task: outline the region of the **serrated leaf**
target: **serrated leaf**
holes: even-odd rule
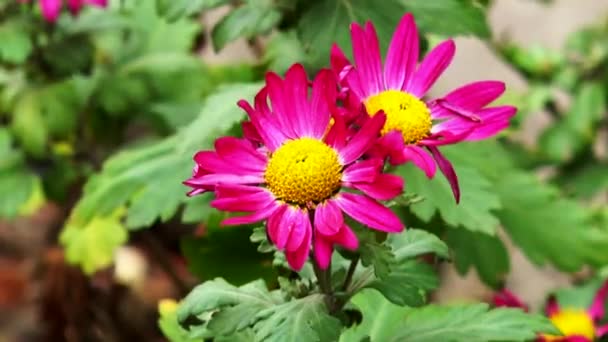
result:
[[[180,183],[189,176],[192,165],[191,159],[196,151],[210,147],[220,132],[224,132],[234,125],[245,114],[234,104],[241,98],[251,98],[258,89],[259,84],[237,84],[218,88],[216,93],[208,97],[198,119],[189,126],[175,135],[158,142],[121,152],[109,158],[105,163],[101,172],[91,177],[84,188],[84,194],[72,212],[72,220],[80,225],[85,225],[95,215],[107,215],[119,207],[127,205],[127,228],[138,229],[148,226],[157,219],[165,221],[174,215],[179,205],[187,200],[185,194],[186,188]]]
[[[264,52],[263,61],[268,64],[268,69],[273,70],[279,74],[282,74],[287,71],[290,66],[295,63],[302,63],[306,60],[306,55],[301,43],[295,31],[287,31],[285,32],[279,32],[272,37],[268,43]]]
[[[346,0],[340,1],[323,0],[313,2],[301,16],[298,22],[298,32],[304,48],[308,55],[308,60],[311,65],[319,68],[327,64],[329,60],[329,48],[334,41],[342,48],[345,53],[350,53],[351,47],[349,32],[349,27],[352,22],[362,23],[368,20],[373,22],[380,38],[383,47],[387,47],[388,41],[404,11],[402,5],[396,0],[377,1],[373,0]]]
[[[127,241],[128,234],[121,221],[124,210],[119,209],[110,215],[106,216],[95,216],[86,225],[82,226],[76,222],[68,221],[59,238],[60,243],[64,246],[65,250],[66,259],[69,263],[79,265],[85,273],[90,274],[110,265],[113,260],[115,250]]]
[[[591,140],[595,133],[595,126],[602,118],[605,114],[606,106],[603,88],[599,83],[591,82],[584,82],[579,88],[572,105],[565,118],[565,123],[586,140]]]
[[[158,325],[164,336],[171,342],[194,342],[199,340],[188,336],[188,332],[184,328],[180,326],[177,320],[177,312],[178,304],[174,300],[166,299],[160,301],[158,306],[159,308],[159,314]]]
[[[269,341],[286,342],[309,341],[315,342],[332,341],[337,339],[342,326],[339,320],[329,315],[324,300],[324,296],[319,294],[315,294],[302,298],[298,299],[268,308],[258,314],[259,321],[254,326],[255,335],[257,341]]]
[[[11,124],[11,128],[14,135],[17,140],[23,147],[25,151],[37,157],[42,157],[45,151],[48,135],[48,131],[44,122],[41,110],[41,105],[36,91],[26,91],[17,101],[13,110],[13,118]]]
[[[245,4],[235,9],[221,19],[219,23],[215,25],[212,31],[213,46],[216,51],[220,50],[228,43],[241,37],[248,38],[252,38],[257,35],[269,32],[272,28],[276,26],[281,18],[281,14],[274,6],[273,0],[248,0]]]
[[[475,267],[477,273],[482,281],[486,284],[496,289],[500,288],[505,277],[509,271],[510,265],[508,253],[505,246],[498,237],[490,236],[461,229],[449,229],[447,233],[447,240],[454,253],[454,259],[456,268],[461,275],[465,275],[471,267]]]
[[[493,211],[500,208],[500,200],[493,190],[490,182],[474,168],[464,165],[456,164],[455,168],[458,175],[462,195],[460,203],[456,204],[449,185],[445,177],[439,175],[430,181],[417,167],[408,164],[398,168],[396,172],[408,181],[407,192],[416,194],[425,197],[423,201],[411,205],[410,209],[418,217],[425,222],[429,222],[435,214],[439,213],[442,219],[448,224],[454,227],[463,227],[469,230],[493,235],[499,223]]]
[[[244,329],[256,323],[259,319],[256,315],[264,310],[272,308],[281,303],[281,299],[276,292],[269,292],[264,282],[260,279],[237,288],[220,278],[203,283],[192,290],[181,303],[177,313],[178,320],[183,324],[188,318],[197,317],[202,321],[200,325],[206,324],[207,329],[211,332],[213,336],[230,335],[239,330]],[[196,329],[196,325],[187,327],[189,330]]]
[[[425,304],[426,300],[426,293],[438,287],[439,281],[435,272],[429,265],[417,262],[413,260],[409,260],[393,266],[389,274],[382,278],[376,279],[366,286],[377,290],[387,299],[393,303],[402,306],[409,306],[416,307]]]
[[[363,317],[362,323],[345,331],[340,338],[342,342],[367,340],[376,341],[410,341],[423,342],[448,341],[452,342],[523,341],[534,339],[538,332],[558,334],[556,329],[547,318],[539,315],[529,315],[518,309],[504,308],[489,310],[488,304],[474,304],[447,306],[430,305],[420,308],[412,308],[400,307],[390,303],[376,292],[367,290],[360,293],[352,299],[352,303],[361,310]]]
[[[451,0],[436,0],[432,1],[420,0],[400,0],[406,10],[412,12],[420,29],[425,32],[448,36],[461,35],[474,35],[481,38],[489,38],[491,34],[489,26],[486,19],[484,9],[475,5],[473,1]],[[441,17],[441,21],[436,19]]]
[[[589,214],[584,208],[574,201],[561,197],[555,188],[541,183],[532,175],[510,172],[503,177],[497,184],[496,189],[503,200],[504,207],[498,214],[505,229],[513,240],[534,263],[543,264],[550,262],[564,271],[577,271],[584,265],[600,266],[608,263],[608,255],[602,251],[608,249],[608,232],[604,229],[597,229],[589,224]]]
[[[395,263],[395,256],[390,246],[383,243],[376,242],[374,234],[370,232],[371,233],[366,234],[367,238],[361,239],[359,249],[361,260],[363,266],[373,266],[373,269],[376,276],[381,278],[387,276],[390,272],[391,265]]]
[[[449,258],[449,253],[448,246],[434,234],[418,229],[409,228],[400,234],[391,234],[387,239],[387,244],[392,247],[396,260],[401,261],[424,254],[433,253],[445,259]]]

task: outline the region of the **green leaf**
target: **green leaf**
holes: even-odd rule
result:
[[[592,82],[585,82],[580,87],[575,97],[574,102],[565,117],[565,123],[583,138],[588,141],[592,139],[596,133],[595,125],[605,116],[606,106],[602,85]]]
[[[9,63],[20,64],[24,62],[32,52],[33,46],[27,30],[26,31],[26,26],[17,21],[9,21],[4,21],[0,27],[0,53],[0,60],[2,60]]]
[[[91,274],[102,268],[109,266],[112,262],[115,250],[121,245],[127,241],[128,234],[121,221],[124,210],[120,209],[107,216],[95,216],[86,225],[82,226],[75,222],[69,221],[66,225],[59,238],[60,243],[64,246],[67,260],[70,263],[79,265],[85,273]]]
[[[268,32],[277,25],[281,18],[281,14],[274,6],[273,0],[248,0],[245,4],[232,11],[221,19],[219,23],[215,25],[212,31],[213,46],[216,51],[220,50],[228,43],[241,37],[248,38],[253,38],[259,34],[263,34]]]
[[[201,11],[211,9],[222,5],[229,4],[231,0],[160,0],[159,5],[162,13],[166,14],[167,17],[174,19],[183,17],[196,15],[200,13]]]
[[[571,160],[585,147],[585,143],[577,132],[564,121],[561,121],[546,129],[541,135],[538,142],[541,151],[550,159],[555,162],[562,163]]]
[[[268,69],[272,70],[280,74],[284,74],[293,63],[303,63],[306,58],[305,52],[303,49],[302,44],[299,40],[296,31],[281,32],[274,35],[268,43],[264,52],[263,61],[268,64]]]
[[[237,285],[246,283],[260,277],[270,280],[275,279],[276,275],[272,267],[272,256],[258,253],[256,246],[249,241],[251,230],[246,227],[234,227],[223,229],[210,229],[204,238],[186,238],[181,242],[182,251],[188,262],[188,267],[190,271],[201,279],[209,279],[221,276],[231,283]],[[236,249],[239,253],[233,253]]]
[[[12,131],[15,137],[23,147],[25,151],[37,157],[43,157],[46,147],[48,133],[40,108],[41,104],[35,91],[26,91],[18,100],[13,110],[13,117],[11,125]]]
[[[237,331],[244,329],[256,323],[259,319],[257,315],[267,309],[272,308],[281,303],[281,299],[277,292],[269,292],[264,282],[260,279],[237,288],[220,278],[203,283],[192,290],[181,303],[177,313],[178,320],[183,324],[188,318],[197,317],[202,323],[198,325],[205,324],[212,336],[230,335]],[[187,328],[191,330],[197,326],[191,326]]]
[[[473,1],[453,0],[436,0],[432,1],[420,0],[400,0],[406,10],[412,12],[420,29],[425,32],[448,36],[459,35],[474,35],[481,38],[489,38],[491,34],[486,18],[484,9],[475,5]]]
[[[256,341],[275,341],[279,342],[314,341],[334,341],[337,339],[342,326],[339,320],[329,315],[324,300],[324,296],[320,294],[315,294],[288,302],[283,304],[271,307],[263,311],[258,314],[259,322],[255,324],[254,329],[256,335]]]
[[[418,229],[409,228],[402,233],[389,235],[387,242],[393,249],[393,253],[397,261],[401,261],[421,255],[429,253],[433,253],[443,258],[449,258],[448,246],[434,234]]]
[[[381,45],[385,47],[403,13],[403,6],[396,0],[377,1],[373,0],[343,0],[339,1],[329,0],[314,1],[301,16],[298,22],[298,32],[304,48],[308,55],[309,64],[319,68],[327,64],[329,60],[329,49],[334,42],[338,44],[347,55],[351,50],[349,27],[352,22],[362,23],[368,20],[373,22],[381,40]]]
[[[597,229],[589,224],[589,214],[584,207],[573,201],[562,197],[555,188],[541,183],[532,175],[516,172],[507,172],[496,185],[496,189],[502,200],[503,208],[498,214],[505,229],[514,241],[533,262],[540,265],[550,262],[562,270],[567,271],[577,271],[584,265],[600,266],[608,263],[608,255],[602,251],[608,249],[608,232],[604,229]]]
[[[498,237],[490,236],[461,229],[449,229],[447,233],[447,240],[454,253],[454,259],[456,268],[461,275],[465,275],[471,267],[475,267],[477,273],[482,281],[495,289],[499,289],[510,268],[508,253],[504,245]]]
[[[171,342],[194,342],[199,340],[188,337],[188,331],[179,325],[177,318],[177,312],[178,304],[173,300],[170,299],[160,300],[158,307],[160,316],[158,320],[158,325],[164,336]]]
[[[395,304],[403,306],[420,306],[426,303],[426,293],[434,289],[440,284],[433,268],[429,265],[411,260],[394,265],[391,269],[390,273],[384,277],[375,280],[365,287],[373,288],[383,294],[385,298]]]
[[[491,183],[475,169],[465,165],[455,164],[455,168],[458,175],[462,195],[460,203],[456,204],[447,180],[441,174],[430,180],[418,169],[412,165],[405,165],[398,168],[396,172],[408,181],[407,192],[423,196],[425,200],[411,205],[410,210],[423,221],[429,222],[437,212],[447,224],[456,227],[463,227],[469,230],[493,235],[499,223],[493,211],[501,207],[499,197],[492,191]]]
[[[544,333],[559,334],[555,327],[544,316],[527,314],[519,309],[507,308],[502,308],[490,310],[487,304],[474,304],[447,306],[430,305],[420,308],[412,308],[400,307],[388,302],[377,293],[373,291],[364,291],[354,297],[351,302],[362,311],[363,317],[362,323],[345,331],[340,338],[342,342],[367,340],[376,341],[410,341],[421,342],[448,341],[452,342],[519,341],[533,340],[538,333]]]
[[[605,176],[608,174],[608,164],[604,163],[600,164],[593,163],[581,168],[573,173],[564,173],[560,178],[560,185],[569,193],[573,193],[584,198],[591,198],[596,194],[607,189],[608,189],[608,177]]]
[[[363,266],[373,266],[373,269],[376,276],[381,278],[387,276],[390,272],[390,266],[395,263],[395,256],[392,251],[391,247],[385,244],[376,242],[374,233],[370,232],[367,236],[367,238],[361,238],[359,250]]]

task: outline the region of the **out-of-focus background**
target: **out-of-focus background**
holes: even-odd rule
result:
[[[163,227],[155,227],[154,238],[149,231],[132,233],[131,243],[118,249],[114,258],[115,267],[96,273],[90,281],[77,267],[66,265],[64,251],[51,239],[57,237],[69,213],[59,205],[49,203],[29,217],[21,217],[10,221],[0,221],[0,341],[34,341],[46,336],[62,336],[75,342],[89,333],[96,335],[95,329],[104,329],[103,335],[112,340],[128,337],[141,338],[143,333],[156,318],[156,306],[162,298],[182,298],[197,280],[188,272],[184,259],[167,251],[167,245],[176,246],[175,232]],[[495,40],[511,40],[524,47],[541,46],[557,50],[561,49],[568,35],[586,26],[600,24],[608,20],[608,0],[555,0],[546,5],[539,1],[523,0],[495,0],[489,11],[489,21]],[[452,65],[433,88],[433,94],[441,94],[466,82],[482,79],[496,79],[505,81],[510,90],[525,92],[528,87],[525,79],[483,42],[475,38],[456,38],[457,52]],[[585,270],[576,275],[568,275],[548,266],[540,268],[531,264],[521,251],[510,241],[508,235],[500,233],[510,252],[511,270],[505,280],[506,286],[536,309],[541,306],[548,291],[571,284],[580,276],[585,276]],[[439,302],[478,300],[488,300],[493,292],[479,280],[473,267],[464,277],[458,274],[451,265],[446,263],[441,266],[441,288],[432,295]],[[208,63],[255,61],[258,54],[257,47],[242,39],[228,43],[220,53],[215,53],[209,43],[200,54]],[[549,114],[530,117],[515,138],[532,145],[550,120]],[[206,39],[211,40],[209,30],[229,10],[225,6],[202,14],[201,22],[207,28]],[[597,150],[605,155],[607,146],[605,138],[598,143]],[[153,328],[146,337],[150,340],[162,340]],[[204,227],[198,226],[192,233],[203,235]],[[51,331],[55,327],[70,327],[67,331]],[[539,170],[541,179],[550,170]],[[117,326],[122,318],[129,324]],[[176,223],[177,229],[189,230]],[[85,325],[94,320],[96,325]],[[134,331],[123,331],[126,326]],[[564,101],[570,101],[569,97],[564,95]],[[6,192],[0,196],[11,196]]]

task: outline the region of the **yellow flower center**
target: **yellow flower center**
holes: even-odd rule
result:
[[[561,331],[564,336],[583,336],[593,341],[595,334],[595,330],[593,320],[586,311],[577,309],[562,309],[550,317],[550,319],[555,326]],[[551,335],[543,335],[547,341],[557,341],[563,339],[563,337]]]
[[[337,152],[333,148],[318,140],[310,138],[299,138],[299,139],[287,141],[272,154],[264,175],[267,186],[277,198],[286,202],[303,206],[313,203],[318,203],[330,197],[341,187],[342,169]]]
[[[406,143],[411,144],[416,143],[428,136],[432,125],[430,111],[424,102],[412,95],[406,92],[395,90],[387,90],[369,97],[364,103],[367,111],[370,116],[376,115],[381,109],[386,114],[387,120],[381,132],[384,134],[393,130],[397,130],[401,132]]]

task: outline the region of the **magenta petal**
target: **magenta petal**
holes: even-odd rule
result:
[[[262,143],[263,141],[254,124],[250,121],[245,121],[241,124],[243,135],[243,137],[248,140],[257,144]]]
[[[287,70],[284,83],[283,90],[286,95],[287,104],[284,109],[288,111],[292,126],[297,137],[308,136],[312,136],[312,130],[311,121],[315,119],[317,115],[326,115],[329,122],[329,114],[327,111],[322,113],[312,113],[308,101],[308,80],[305,69],[301,64],[296,63]],[[282,113],[276,113],[280,115]]]
[[[303,242],[297,250],[293,252],[287,251],[286,250],[285,254],[287,261],[291,268],[298,272],[303,266],[308,258],[310,247],[312,232],[309,230],[305,236]]]
[[[336,200],[341,209],[354,219],[370,227],[381,231],[390,232],[400,232],[405,228],[397,216],[390,210],[367,196],[350,193],[341,193]]]
[[[604,315],[604,309],[606,298],[608,295],[608,280],[604,282],[604,283],[596,293],[592,303],[588,311],[589,315],[591,316],[594,321],[602,319]]]
[[[330,200],[323,203],[319,204],[315,210],[315,214],[314,219],[315,230],[324,235],[329,236],[336,235],[334,234],[338,233],[344,223],[343,215],[339,207],[331,200]]]
[[[365,183],[373,182],[381,171],[382,166],[383,162],[379,159],[367,159],[353,163],[346,168],[343,173],[342,180],[344,182],[352,183],[367,182]]]
[[[224,220],[221,224],[224,225],[238,225],[249,224],[257,222],[263,220],[267,218],[275,212],[280,206],[277,202],[273,202],[268,206],[260,210],[248,215],[233,217]]]
[[[239,167],[254,171],[262,172],[265,170],[267,162],[267,157],[262,153],[261,153],[254,148],[249,141],[233,137],[227,136],[216,139],[215,144],[215,148],[218,154],[224,161],[230,165],[239,165]]]
[[[96,6],[101,7],[107,7],[108,0],[84,0],[87,4]]]
[[[499,107],[494,107],[483,109],[479,114],[482,118],[482,123],[477,126],[466,138],[466,140],[472,140],[472,141],[484,139],[494,136],[509,126],[509,119],[515,115],[517,111],[516,107],[508,106],[501,106]]]
[[[351,65],[351,64],[337,44],[333,43],[330,52],[330,62],[332,70],[337,77],[341,84],[345,78],[347,70],[344,69]]]
[[[62,4],[62,0],[39,0],[39,4],[43,16],[47,21],[52,23],[56,21],[60,13],[61,8]]]
[[[339,151],[343,149],[346,143],[346,140],[348,135],[348,131],[343,116],[337,115],[332,118],[334,118],[334,122],[326,136],[324,140],[326,143],[328,145]]]
[[[330,263],[333,250],[332,243],[321,236],[317,235],[314,240],[314,249],[313,249],[315,260],[318,266],[323,270],[327,269]]]
[[[608,324],[604,324],[606,325],[603,325],[596,327],[595,333],[596,337],[601,337],[607,334],[608,332]]]
[[[379,174],[373,183],[358,183],[354,184],[355,188],[361,191],[370,197],[379,200],[389,200],[397,196],[403,192],[403,179],[399,176],[388,174]]]
[[[276,245],[279,238],[279,233],[282,228],[282,218],[289,206],[287,205],[280,205],[280,207],[270,215],[267,221],[267,229],[268,235],[272,243]]]
[[[333,74],[329,70],[325,69],[320,71],[313,81],[311,102],[310,107],[310,120],[307,120],[310,127],[310,136],[318,139],[322,139],[329,125],[330,119],[330,105],[334,106],[337,99],[337,85]]]
[[[437,147],[433,146],[426,147],[430,150],[438,164],[439,168],[445,176],[449,183],[457,204],[460,200],[460,192],[458,180],[457,176],[454,170],[452,165],[447,158],[444,157],[440,152]]]
[[[480,81],[468,84],[457,89],[444,96],[444,100],[453,105],[461,107],[468,110],[477,110],[489,104],[501,95],[505,90],[505,83],[498,81]]]
[[[190,186],[194,187],[199,186],[215,186],[219,184],[260,184],[264,182],[263,174],[257,175],[247,175],[225,174],[208,174],[201,177],[193,178],[184,181],[184,184]]]
[[[83,0],[67,0],[67,4],[68,8],[73,15],[77,15],[80,11],[83,5]]]
[[[504,289],[497,293],[493,296],[493,300],[494,306],[499,307],[511,307],[520,308],[528,313],[528,307],[516,296],[512,293],[506,289]]]
[[[555,296],[551,295],[548,299],[545,308],[545,313],[547,317],[550,317],[556,314],[560,311],[560,309],[559,305]]]
[[[241,99],[238,104],[241,108],[247,112],[257,132],[263,140],[265,146],[271,151],[276,150],[287,138],[284,133],[280,130],[279,126],[269,119],[260,111],[251,107],[249,103]]]
[[[412,15],[408,13],[402,17],[399,23],[390,43],[385,61],[384,76],[388,89],[404,90],[413,75],[417,64],[419,53],[419,40],[417,28]]]
[[[333,242],[347,249],[351,250],[355,250],[359,247],[359,243],[357,237],[351,229],[351,228],[344,224],[338,234],[332,237]]]
[[[295,214],[292,221],[293,223],[290,227],[290,232],[288,242],[287,240],[286,250],[290,252],[295,251],[302,245],[305,241],[306,236],[311,234],[312,228],[310,219],[308,211],[303,210],[298,208],[294,208]]]
[[[227,196],[221,193],[225,191],[224,189],[229,187],[232,185],[225,185],[219,184],[215,189],[217,197],[209,204],[213,207],[220,210],[236,212],[244,212],[261,210],[265,207],[274,202],[274,198],[271,193],[264,189],[257,187],[258,191],[254,192],[245,192],[240,195],[236,195],[232,194]]]
[[[355,22],[351,26],[351,31],[354,59],[356,66],[356,70],[362,85],[363,85],[364,97],[384,91],[384,86],[378,38],[373,27],[370,23],[366,24],[365,30]]]
[[[394,130],[384,135],[378,140],[377,145],[382,151],[384,151],[383,155],[387,155],[389,157],[389,161],[391,165],[399,165],[404,163],[409,160],[405,158],[403,151],[406,147],[401,132]]]
[[[412,145],[407,145],[402,152],[404,160],[413,162],[417,167],[424,171],[428,178],[433,178],[435,174],[436,170],[436,164],[434,159],[422,148],[418,146]]]
[[[422,98],[449,65],[454,57],[455,51],[455,45],[452,39],[440,43],[430,52],[427,55],[420,65],[413,77],[407,90],[411,94],[419,98]]]
[[[299,137],[296,131],[297,120],[299,116],[293,117],[293,112],[289,106],[295,105],[288,102],[285,92],[285,85],[283,80],[276,74],[272,72],[268,72],[266,75],[266,81],[269,99],[272,106],[272,110],[275,115],[276,120],[280,127],[282,132],[289,138],[295,139]]]
[[[386,117],[383,113],[378,113],[368,120],[366,122],[363,126],[352,138],[340,152],[344,165],[348,165],[362,156],[365,152],[371,148],[378,138],[380,131],[385,123]]]

